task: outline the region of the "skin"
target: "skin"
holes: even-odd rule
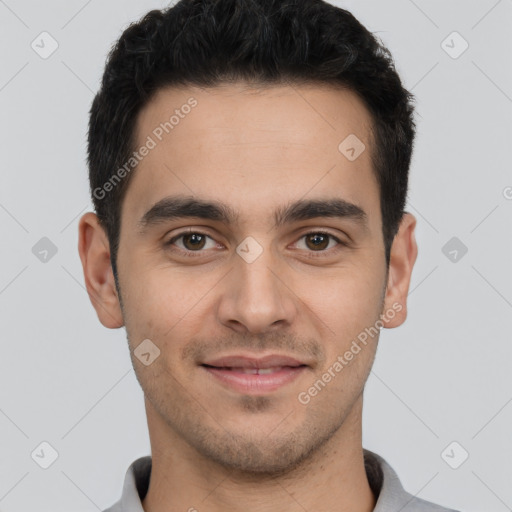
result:
[[[93,213],[86,213],[80,220],[79,248],[87,289],[102,324],[110,328],[126,327],[134,369],[144,392],[153,461],[150,488],[142,504],[146,512],[188,511],[286,511],[370,512],[377,502],[368,484],[363,461],[361,422],[364,386],[372,366],[378,341],[378,334],[306,405],[297,400],[298,394],[309,389],[365,329],[383,317],[384,328],[396,328],[406,320],[406,299],[417,252],[414,215],[405,214],[393,243],[388,273],[386,268],[378,186],[371,165],[371,116],[355,93],[319,85],[283,86],[255,89],[239,83],[210,88],[161,89],[140,113],[137,125],[138,148],[161,122],[193,96],[199,104],[138,164],[122,205],[118,267],[121,302],[110,267],[108,238]],[[273,392],[250,396],[224,387],[198,364],[207,360],[231,353],[287,354],[311,365],[297,379]],[[223,202],[239,214],[233,225],[202,218],[167,219],[141,230],[140,219],[158,200],[177,195]],[[273,211],[298,199],[344,199],[362,208],[367,216],[366,228],[352,218],[319,217],[275,226]],[[349,161],[338,149],[339,143],[354,133],[367,147],[355,161]],[[262,247],[262,253],[250,264],[236,253],[237,246],[249,235]],[[160,349],[160,355],[147,367],[132,352],[146,338]],[[164,244],[187,229],[208,235],[200,249],[186,236],[169,245]],[[331,237],[319,250],[305,234],[327,232],[348,245],[340,245]],[[393,319],[385,313],[395,308]]]

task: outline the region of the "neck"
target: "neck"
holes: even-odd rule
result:
[[[152,467],[149,490],[142,504],[145,512],[167,512],[176,510],[195,512],[223,512],[227,510],[234,512],[259,512],[281,510],[292,512],[301,512],[320,509],[326,512],[372,512],[375,506],[376,499],[370,488],[364,465],[361,428],[362,400],[361,395],[341,426],[324,444],[291,470],[278,475],[250,474],[224,467],[198,453],[167,425],[146,400],[152,454]]]

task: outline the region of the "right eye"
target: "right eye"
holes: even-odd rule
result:
[[[216,245],[215,241],[208,235],[197,231],[189,231],[178,234],[165,243],[165,247],[170,247],[174,250],[173,246],[178,248],[186,256],[196,256],[192,253],[204,253],[203,249],[210,249],[215,247]],[[211,241],[208,247],[208,239]]]

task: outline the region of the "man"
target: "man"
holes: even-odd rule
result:
[[[417,250],[414,234],[416,219],[404,210],[414,134],[412,96],[403,88],[387,50],[349,13],[319,0],[183,0],[165,11],[153,11],[125,31],[108,58],[102,84],[91,110],[88,145],[91,190],[96,212],[81,217],[79,247],[88,292],[102,324],[110,328],[126,327],[133,367],[144,392],[152,455],[136,460],[127,471],[122,498],[109,512],[230,511],[305,511],[353,512],[444,511],[448,510],[409,495],[386,460],[362,447],[362,393],[375,356],[380,329],[400,326],[406,319],[406,299]]]

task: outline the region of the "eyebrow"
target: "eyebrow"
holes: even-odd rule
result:
[[[240,215],[229,206],[218,201],[209,201],[181,196],[170,196],[162,199],[152,206],[142,217],[139,222],[139,226],[143,232],[150,227],[166,221],[187,218],[199,218],[214,221],[218,221],[228,225],[235,225]],[[278,208],[274,212],[275,228],[298,221],[313,219],[319,217],[348,219],[355,221],[364,229],[368,229],[368,217],[365,211],[357,205],[340,198],[332,198],[328,199],[299,200]]]

